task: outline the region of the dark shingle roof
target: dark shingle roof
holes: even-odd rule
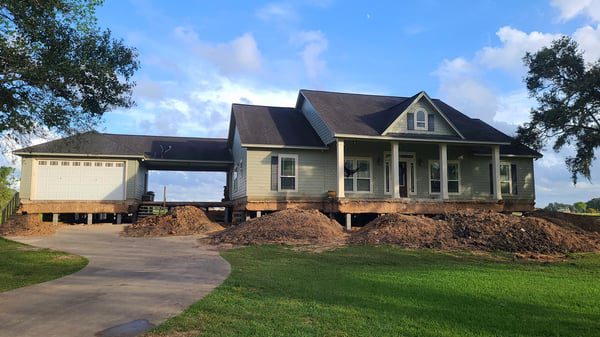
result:
[[[218,161],[227,162],[232,160],[227,144],[227,139],[217,138],[205,138],[158,136],[110,134],[100,133],[92,131],[56,140],[14,151],[18,154],[38,153],[107,156],[119,156],[142,157],[149,159],[162,159],[190,161]]]
[[[252,144],[286,146],[319,147],[325,147],[322,141],[303,114],[299,111],[293,108],[260,106],[254,105],[232,104],[232,116],[240,134],[241,144]]]
[[[370,136],[380,136],[385,129],[410,105],[419,94],[411,97],[403,97],[357,94],[304,90],[299,91],[314,106],[333,133],[344,134],[352,134]],[[472,119],[437,98],[432,101],[464,137],[468,141],[497,142],[511,142],[512,138],[506,135],[487,124],[477,119]]]

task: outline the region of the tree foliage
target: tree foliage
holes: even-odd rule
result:
[[[95,10],[103,2],[98,0],[0,0],[0,133],[5,141],[12,141],[22,145],[32,135],[43,135],[47,130],[59,134],[67,134],[90,129],[97,125],[104,113],[116,107],[129,107],[133,104],[131,93],[134,84],[132,77],[139,66],[135,49],[126,46],[122,40],[114,39],[109,30],[100,30],[96,25]]]
[[[12,188],[15,181],[14,175],[14,168],[10,167],[1,166],[0,169],[0,207],[12,197],[15,192]]]
[[[600,60],[587,65],[577,43],[568,37],[563,37],[553,42],[550,47],[545,47],[534,53],[527,53],[523,59],[529,70],[525,80],[530,95],[537,100],[538,106],[531,110],[529,122],[520,127],[517,132],[520,141],[538,150],[542,149],[548,141],[554,141],[553,147],[556,152],[566,145],[574,145],[576,152],[575,156],[566,158],[566,164],[571,174],[572,182],[576,183],[579,175],[591,180],[591,168],[595,155],[595,151],[600,145]]]
[[[587,207],[590,208],[597,210],[600,210],[600,197],[598,198],[594,198],[588,201],[587,203]]]

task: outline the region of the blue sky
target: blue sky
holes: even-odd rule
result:
[[[298,89],[303,88],[410,96],[421,90],[446,101],[472,117],[478,117],[510,134],[515,130],[517,124],[526,120],[531,103],[522,82],[525,70],[520,59],[526,51],[537,50],[561,34],[573,36],[581,45],[590,61],[600,58],[600,0],[523,1],[350,1],[320,0],[260,2],[238,1],[158,1],[144,0],[122,1],[108,0],[98,12],[100,26],[107,27],[140,52],[141,69],[136,76],[136,108],[109,112],[101,131],[117,133],[154,134],[206,137],[226,137],[230,106],[234,102],[290,106],[294,104]],[[600,196],[600,185],[583,181],[575,187],[571,183],[563,161],[568,149],[560,153],[545,151],[545,158],[536,162],[536,183],[538,206],[552,201],[572,202]],[[225,176],[221,174],[154,173],[151,177],[151,189],[159,192],[165,184],[169,186],[169,197],[188,200],[220,199]],[[592,172],[596,179],[600,179],[600,164],[597,160]]]

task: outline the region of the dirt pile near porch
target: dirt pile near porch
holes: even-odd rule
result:
[[[445,219],[453,227],[454,236],[462,245],[486,250],[497,250],[511,252],[529,252],[545,254],[580,252],[587,252],[599,250],[600,236],[596,234],[579,229],[561,227],[547,220],[535,217],[522,217],[492,212],[467,212],[445,213]]]
[[[587,231],[581,229],[561,227],[547,220],[535,217],[521,217],[493,212],[462,211],[444,214],[433,219],[417,216],[394,214],[385,215],[374,220],[353,234],[349,242],[363,244],[394,244],[414,248],[438,248],[477,249],[491,251],[502,251],[518,253],[559,254],[575,252],[588,252],[600,250],[600,234]]]
[[[596,232],[600,233],[600,216],[592,216],[569,213],[548,211],[546,210],[537,210],[528,215],[535,217],[542,218],[562,227],[572,229],[582,229],[586,231]]]
[[[59,227],[63,226],[65,224],[54,224],[51,222],[43,222],[39,214],[19,214],[10,218],[4,224],[0,225],[0,236],[46,236],[53,235]]]
[[[210,220],[202,210],[193,206],[179,206],[174,208],[166,214],[146,217],[135,223],[124,228],[122,235],[136,237],[153,236],[188,235],[205,234],[223,230],[222,226]]]
[[[422,216],[415,216],[393,213],[380,216],[369,223],[364,227],[353,233],[349,241],[350,243],[359,244],[392,244],[412,248],[436,248],[441,249],[451,247],[455,247],[457,243],[452,234],[452,229],[446,221],[440,220],[436,220]]]
[[[273,243],[276,244],[340,244],[346,241],[347,236],[338,222],[329,218],[317,210],[309,210],[289,209],[280,211],[247,221],[235,226],[232,226],[219,233],[212,235],[208,242],[215,244],[219,244],[226,243],[238,245],[263,244]]]

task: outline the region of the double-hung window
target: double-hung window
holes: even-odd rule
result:
[[[449,161],[447,166],[448,180],[447,189],[449,194],[456,194],[460,193],[460,166],[458,161]],[[441,178],[439,166],[439,161],[430,161],[429,167],[430,183],[430,194],[439,194],[441,191]]]
[[[371,159],[365,158],[350,158],[345,160],[344,170],[345,172],[345,177],[344,181],[345,191],[352,192],[371,192],[372,172],[372,168]]]
[[[423,110],[419,110],[416,114],[416,129],[419,130],[426,130],[427,128],[427,118],[426,114]]]
[[[279,191],[297,191],[298,155],[279,154]]]
[[[500,166],[500,185],[501,193],[504,194],[511,194],[512,189],[511,170],[511,165],[506,163],[501,163]]]

